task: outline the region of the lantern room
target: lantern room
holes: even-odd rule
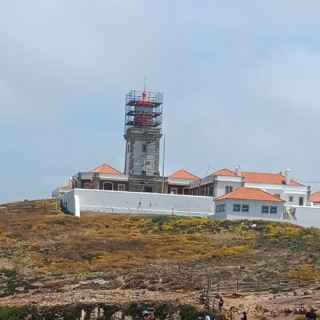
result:
[[[163,94],[158,92],[131,90],[126,96],[126,110],[125,125],[126,129],[131,127],[142,128],[161,128],[162,120],[162,112]]]

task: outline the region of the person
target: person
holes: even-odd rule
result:
[[[247,313],[245,311],[242,313],[241,320],[247,320]]]
[[[224,304],[224,300],[223,300],[222,296],[220,296],[218,306],[219,304],[219,310],[221,313]]]
[[[153,320],[155,319],[154,312],[153,310],[144,310],[142,314],[143,318],[143,320]]]
[[[310,311],[307,312],[305,316],[305,319],[308,320],[316,320],[317,318],[317,316],[315,311],[312,307],[310,310]]]

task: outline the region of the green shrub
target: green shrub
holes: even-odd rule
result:
[[[197,318],[198,314],[197,310],[194,306],[190,305],[183,305],[180,311],[181,319],[184,320],[193,320]]]
[[[8,295],[13,294],[18,285],[17,282],[17,274],[15,270],[7,269],[0,269],[0,273],[4,275],[7,279],[7,289],[5,293]]]
[[[0,320],[20,320],[24,318],[28,313],[27,310],[23,309],[15,308],[0,308]]]

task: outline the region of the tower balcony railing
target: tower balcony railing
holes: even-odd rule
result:
[[[126,105],[129,106],[135,106],[142,103],[142,102],[149,106],[156,107],[162,105],[163,101],[163,94],[159,92],[145,91],[135,90],[131,90],[126,96]]]

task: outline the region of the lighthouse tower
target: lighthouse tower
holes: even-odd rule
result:
[[[161,192],[161,180],[159,168],[160,148],[160,142],[162,135],[161,131],[162,123],[162,111],[163,97],[162,93],[156,92],[131,90],[126,96],[125,119],[125,132],[124,137],[126,141],[125,174],[129,176],[129,191],[152,192]]]

